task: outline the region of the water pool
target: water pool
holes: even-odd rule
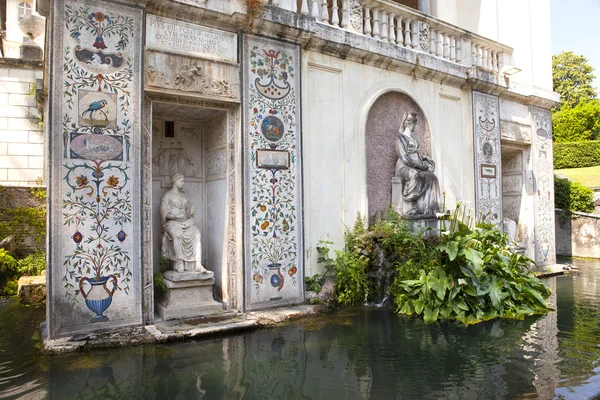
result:
[[[11,300],[0,300],[0,398],[103,399],[153,398],[158,399],[375,399],[474,398],[487,399],[542,398],[592,398],[600,393],[600,261],[576,260],[581,269],[578,274],[548,279],[547,283],[554,293],[550,300],[556,311],[542,317],[531,317],[521,321],[496,320],[469,327],[446,323],[426,325],[416,319],[396,315],[385,309],[354,308],[296,322],[273,329],[260,330],[202,341],[93,351],[51,356],[40,353],[37,329],[44,316],[44,309],[20,306]]]

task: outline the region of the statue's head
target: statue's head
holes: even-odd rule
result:
[[[185,176],[179,173],[176,173],[171,175],[171,181],[174,186],[179,180],[183,181],[184,177]]]
[[[407,112],[405,115],[402,126],[403,131],[404,130],[408,127],[413,132],[417,124],[417,114],[414,112]]]

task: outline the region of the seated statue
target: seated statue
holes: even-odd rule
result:
[[[186,270],[202,272],[208,272],[201,264],[201,235],[199,229],[195,226],[194,221],[195,209],[189,205],[187,196],[183,193],[182,189],[184,181],[184,176],[178,173],[171,175],[172,188],[164,194],[161,200],[161,213],[164,232],[162,239],[162,255],[172,261],[175,271],[182,272]]]
[[[419,146],[413,135],[417,122],[416,113],[407,112],[403,123],[402,130],[399,130],[396,142],[396,150],[398,158],[395,169],[395,176],[402,180],[402,195],[403,203],[401,208],[403,216],[422,217],[435,217],[436,213],[440,212],[441,206],[440,192],[438,180],[434,173],[435,167],[434,161],[430,158],[419,154]]]

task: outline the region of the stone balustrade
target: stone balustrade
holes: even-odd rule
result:
[[[387,0],[366,0],[361,2],[354,0],[271,0],[269,4],[315,18],[320,23],[351,31],[405,48],[429,54],[458,64],[475,67],[492,72],[501,73],[505,65],[511,64],[512,48],[460,28],[414,9]]]

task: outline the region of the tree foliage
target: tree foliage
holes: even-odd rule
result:
[[[597,100],[590,100],[579,104],[574,107],[563,106],[560,110],[554,111],[552,116],[553,128],[553,137],[555,142],[575,142],[591,140],[595,140],[600,138],[600,102]]]
[[[554,109],[559,110],[565,107],[569,108],[573,108],[580,104],[587,102],[598,97],[592,83],[595,77],[593,68],[584,56],[575,54],[572,52],[564,52],[552,56],[553,90],[561,95],[561,101]]]

